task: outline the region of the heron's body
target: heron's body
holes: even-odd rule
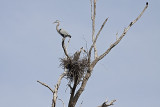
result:
[[[59,34],[64,38],[67,37],[71,38],[71,36],[68,32],[63,29],[60,29],[58,28],[60,24],[58,20],[53,23],[57,23],[56,29]]]
[[[62,29],[59,29],[58,33],[63,37],[70,37],[71,38],[70,34],[68,32],[61,28]]]

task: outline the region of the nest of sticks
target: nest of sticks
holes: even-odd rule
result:
[[[69,84],[75,82],[76,80],[77,85],[82,81],[84,76],[88,69],[88,60],[87,55],[83,55],[81,58],[81,51],[77,52],[73,55],[68,57],[71,57],[69,58],[60,58],[60,63],[61,61],[60,65],[64,70],[67,69],[68,71],[66,77],[68,81],[69,79]]]

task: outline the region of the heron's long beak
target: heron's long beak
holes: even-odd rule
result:
[[[55,20],[57,21],[53,22],[53,24],[61,22],[59,20]]]
[[[57,23],[56,22],[56,21],[52,23],[53,24]]]

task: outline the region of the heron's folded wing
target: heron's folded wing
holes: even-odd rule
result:
[[[61,30],[59,32],[64,35],[69,35],[69,33],[63,29],[59,29]]]

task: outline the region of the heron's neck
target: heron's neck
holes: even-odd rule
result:
[[[59,28],[58,28],[60,24],[58,23],[56,27],[57,32],[59,32]]]

